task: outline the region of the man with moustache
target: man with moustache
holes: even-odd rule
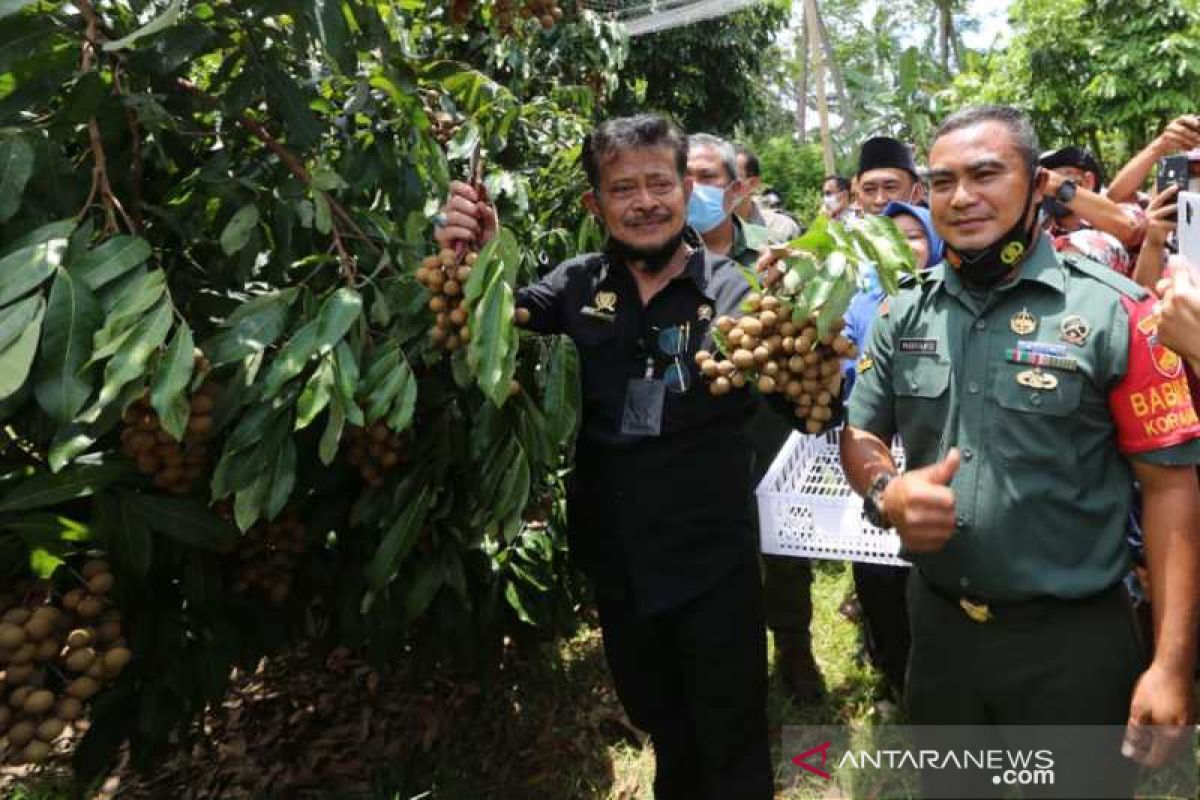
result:
[[[1170,750],[1172,736],[1158,727],[1190,723],[1200,581],[1200,505],[1194,465],[1200,461],[1200,431],[1179,358],[1157,342],[1152,299],[1144,289],[1103,266],[1055,253],[1050,237],[1038,230],[1038,209],[1049,183],[1029,119],[1013,108],[986,106],[966,109],[947,119],[935,135],[930,157],[931,210],[937,232],[946,242],[947,260],[891,299],[875,324],[861,361],[842,442],[842,463],[872,522],[897,531],[914,568],[907,588],[912,638],[906,700],[914,726],[1091,725],[1076,741],[1053,740],[1056,793],[1073,797],[1113,796],[1114,786],[1132,794],[1136,766],[1116,753],[1159,764]],[[1134,477],[1142,485],[1146,546],[1154,599],[1155,647],[1148,667],[1121,580],[1130,568],[1124,539]],[[922,780],[938,796],[991,796],[991,775],[930,771]],[[898,476],[888,445],[895,434],[904,441],[909,470]],[[1044,731],[1012,746],[1036,747],[1050,729]]]
[[[581,360],[583,416],[568,498],[570,551],[593,581],[608,661],[620,699],[634,723],[651,734],[656,756],[655,796],[661,800],[768,800],[773,794],[766,717],[765,636],[752,498],[753,451],[742,428],[757,407],[756,395],[744,390],[713,397],[702,381],[693,357],[699,349],[713,349],[710,327],[720,315],[736,314],[749,289],[740,268],[703,247],[687,225],[688,199],[693,190],[686,139],[671,123],[653,114],[602,122],[586,139],[582,159],[591,187],[582,200],[609,232],[605,251],[572,258],[517,295],[518,314],[534,332],[568,334],[577,346]],[[496,232],[496,214],[467,184],[455,183],[436,236],[443,248],[464,240],[486,241]]]

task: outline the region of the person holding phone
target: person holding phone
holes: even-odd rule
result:
[[[1131,276],[1137,284],[1153,291],[1162,277],[1168,251],[1168,243],[1177,226],[1177,202],[1179,185],[1171,182],[1155,194],[1147,209],[1147,224],[1146,235]]]
[[[1112,180],[1107,189],[1107,195],[1110,200],[1119,203],[1136,201],[1138,192],[1161,158],[1174,154],[1200,148],[1200,115],[1186,114],[1175,119],[1150,144],[1131,159]]]

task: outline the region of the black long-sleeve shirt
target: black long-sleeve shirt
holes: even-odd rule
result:
[[[607,591],[628,591],[644,614],[673,607],[695,595],[757,552],[753,510],[753,452],[742,429],[759,404],[749,388],[713,397],[693,358],[700,349],[714,350],[710,328],[721,315],[737,316],[750,288],[739,266],[698,246],[688,260],[685,270],[643,306],[630,268],[604,254],[588,254],[563,263],[537,283],[518,292],[517,305],[531,311],[529,330],[569,335],[578,348],[581,365],[583,414],[575,468],[568,494],[571,549],[577,561]],[[659,380],[677,358],[663,353],[657,344],[661,330],[686,325],[686,343],[677,360],[690,379],[686,392],[666,392],[659,436],[637,436],[621,432],[629,382],[650,376]]]

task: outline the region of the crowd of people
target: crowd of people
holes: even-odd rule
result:
[[[1200,172],[1144,195],[1146,181],[1164,156],[1200,150],[1200,119],[1181,116],[1107,184],[1097,156],[1075,143],[1042,153],[1028,117],[1009,107],[967,107],[942,122],[922,169],[907,144],[885,136],[862,142],[855,174],[824,179],[821,214],[851,225],[864,214],[891,217],[911,246],[922,275],[889,297],[868,274],[846,313],[846,332],[862,353],[846,370],[841,439],[843,467],[874,525],[896,530],[912,569],[854,564],[855,598],[844,605],[862,621],[867,653],[914,725],[1107,725],[1118,730],[1111,747],[1131,796],[1137,764],[1161,764],[1190,720],[1200,611],[1200,425],[1193,404],[1200,353],[1200,283],[1171,251],[1179,185],[1200,191]],[[749,389],[715,397],[705,390],[693,356],[714,346],[710,328],[722,315],[738,316],[751,288],[738,264],[773,278],[777,249],[802,231],[795,220],[762,202],[759,164],[752,151],[701,131],[686,135],[660,115],[603,121],[585,140],[582,159],[590,186],[582,201],[608,231],[604,250],[572,258],[517,294],[528,330],[569,335],[581,354],[583,418],[568,493],[570,551],[592,580],[608,661],[620,701],[655,745],[657,798],[770,799],[774,788],[766,716],[766,630],[775,638],[776,673],[798,704],[811,703],[825,691],[810,643],[812,566],[803,558],[759,557],[754,489],[797,420]],[[455,182],[436,222],[438,243],[486,242],[497,231],[497,212],[469,185]],[[1152,621],[1147,632],[1130,623],[1131,532],[1136,527]],[[1061,753],[1059,789],[1099,797],[1087,751]],[[931,792],[986,791],[973,775],[923,775]],[[904,443],[909,469],[899,474],[890,452],[895,435]]]

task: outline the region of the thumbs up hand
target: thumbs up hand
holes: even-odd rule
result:
[[[888,519],[893,522],[906,549],[913,552],[935,552],[941,550],[953,534],[956,526],[955,497],[949,485],[960,464],[960,452],[953,447],[942,461],[926,467],[906,472],[888,484],[882,498],[883,509]]]

